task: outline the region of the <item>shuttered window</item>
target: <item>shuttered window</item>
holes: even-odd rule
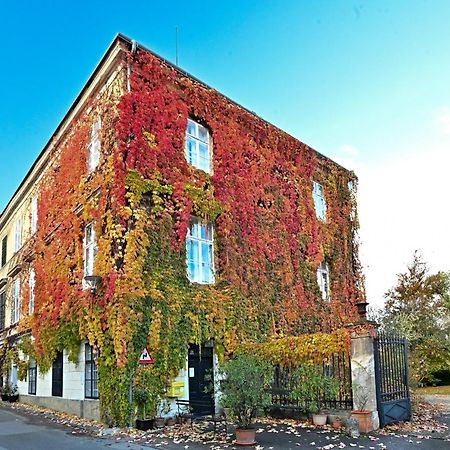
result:
[[[4,291],[0,293],[0,330],[3,330],[5,327],[5,323],[6,303],[6,292]]]
[[[2,267],[6,264],[7,260],[7,236],[6,236],[2,239],[1,252],[1,267]]]

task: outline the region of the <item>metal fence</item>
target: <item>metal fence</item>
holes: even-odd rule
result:
[[[322,408],[337,409],[352,409],[353,404],[351,380],[350,359],[349,354],[345,353],[341,353],[332,356],[328,362],[323,364],[323,371],[324,375],[331,376],[338,380],[339,384],[337,395],[332,398],[320,398],[320,405]],[[274,369],[274,382],[271,390],[272,404],[273,408],[280,407],[286,409],[291,408],[297,410],[306,411],[308,402],[312,399],[295,398],[293,394],[292,381],[292,371],[288,368],[284,368],[277,366]]]

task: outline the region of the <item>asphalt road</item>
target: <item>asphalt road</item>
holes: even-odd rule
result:
[[[134,444],[122,441],[109,437],[92,437],[85,434],[81,434],[72,428],[53,422],[42,414],[32,414],[0,405],[0,450],[103,450],[107,449],[116,450],[156,450],[148,446]],[[286,426],[268,426],[257,435],[259,449],[270,450],[316,450],[320,449],[375,450],[450,450],[450,436],[449,432],[425,436],[414,433],[407,435],[390,435],[386,436],[375,433],[371,436],[364,436],[354,439],[328,431],[304,429],[299,429],[294,432],[288,430]],[[232,445],[216,445],[212,446],[190,441],[187,448],[186,443],[160,442],[155,445],[166,450],[197,450],[224,449],[229,450],[239,448]],[[441,417],[442,421],[450,425],[450,412]],[[255,446],[249,448],[255,450]]]
[[[43,417],[39,416],[22,415],[13,410],[0,408],[0,450],[103,450],[107,449],[116,450],[151,450],[151,448],[124,442],[116,442],[109,439],[88,437],[73,433],[71,429],[54,423]]]

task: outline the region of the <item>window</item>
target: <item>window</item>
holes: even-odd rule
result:
[[[188,119],[187,125],[185,147],[185,155],[186,159],[191,165],[208,173],[211,173],[211,141],[209,131],[203,126],[190,119]]]
[[[58,352],[54,361],[52,365],[52,396],[62,397],[63,391],[63,352]]]
[[[6,306],[6,292],[4,291],[0,293],[0,330],[3,330],[5,327]]]
[[[6,236],[2,239],[1,258],[1,267],[2,267],[6,264],[7,260],[7,236]]]
[[[20,279],[16,278],[13,283],[12,296],[11,320],[11,324],[14,324],[18,322],[20,317]]]
[[[95,237],[94,222],[89,223],[91,224],[86,225],[85,229],[84,244],[84,275],[87,276],[93,275],[94,262],[97,251],[96,243],[95,241]]]
[[[22,241],[22,220],[23,219],[19,218],[16,220],[15,227],[15,239],[14,243],[15,243],[14,247],[14,251],[16,252],[21,249]]]
[[[85,398],[99,398],[98,387],[98,373],[96,357],[92,346],[86,343],[85,348]]]
[[[31,206],[31,233],[32,235],[36,233],[37,229],[37,219],[38,221],[37,212],[37,196],[32,197]]]
[[[330,300],[329,276],[328,264],[327,266],[326,262],[322,262],[317,270],[317,280],[320,292],[323,300]]]
[[[87,163],[89,172],[91,172],[98,166],[100,158],[101,143],[100,141],[99,132],[101,128],[101,118],[99,117],[91,124],[90,135],[90,140],[88,146],[88,152]]]
[[[29,275],[29,314],[33,314],[34,310],[35,294],[34,292],[35,288],[35,273],[34,269],[31,269]]]
[[[213,228],[211,224],[207,223],[203,223],[197,219],[192,219],[188,229],[186,244],[187,258],[187,273],[190,281],[205,284],[210,284],[214,283],[213,239]]]
[[[37,367],[35,361],[30,361],[28,369],[28,394],[35,395],[36,395],[36,391],[37,373]]]
[[[313,181],[313,190],[312,188],[313,196],[313,200],[316,213],[316,217],[324,222],[326,219],[326,204],[324,195],[323,188],[318,182]]]

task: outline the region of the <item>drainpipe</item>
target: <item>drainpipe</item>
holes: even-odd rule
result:
[[[131,72],[131,63],[128,63],[127,74],[127,89],[129,93],[131,90],[130,82]],[[131,52],[132,55],[135,55],[137,50],[137,43],[134,39],[130,42],[132,43]]]

